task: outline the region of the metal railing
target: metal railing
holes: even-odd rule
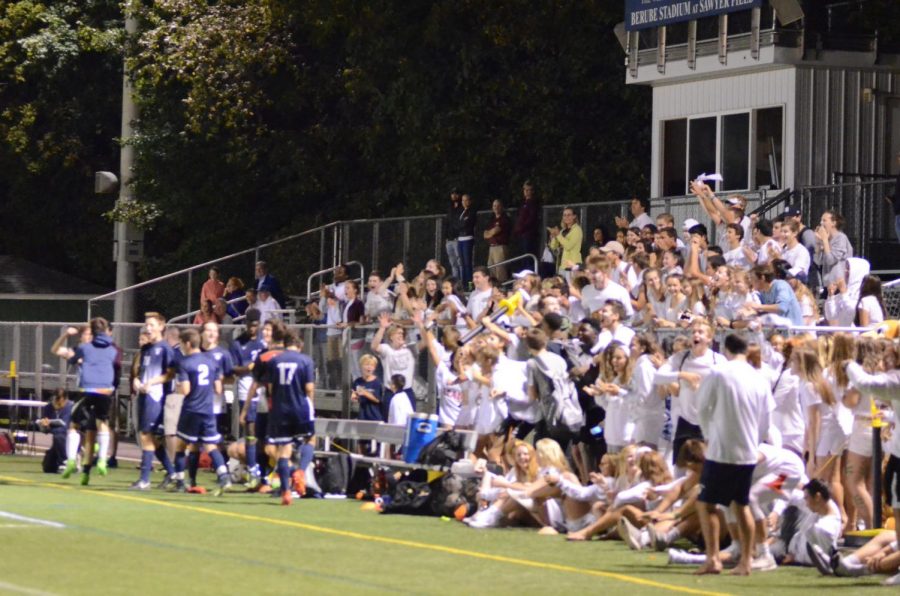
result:
[[[360,283],[361,288],[365,286],[366,281],[365,270],[364,266],[359,261],[347,261],[341,265],[337,265],[329,268],[318,271],[310,275],[307,281],[307,292],[305,298],[307,300],[312,299],[313,296],[319,296],[321,292],[312,290],[312,284],[314,279],[324,277],[325,274],[331,273],[342,266],[348,267],[353,266],[358,266],[360,270],[360,276],[354,279]]]
[[[492,264],[486,266],[489,270],[523,260],[531,260],[533,264],[532,272],[538,273],[539,269],[539,261],[536,255],[528,253],[514,257]]]
[[[165,313],[194,311],[199,299],[199,286],[195,288],[194,274],[215,264],[230,275],[245,275],[251,280],[254,263],[259,260],[267,260],[273,274],[280,278],[286,295],[300,296],[310,292],[310,276],[349,261],[356,261],[367,271],[387,271],[398,262],[404,262],[411,271],[433,258],[448,265],[444,255],[444,213],[422,216],[338,221],[142,282],[92,299],[88,303],[88,316],[96,310],[96,302],[129,292],[134,294],[136,303],[135,314],[154,309]],[[794,203],[800,207],[805,221],[812,226],[826,209],[833,207],[841,211],[847,221],[845,230],[860,255],[867,256],[869,240],[893,237],[890,205],[881,198],[893,187],[893,180],[878,180],[799,189],[794,192]],[[592,241],[593,228],[600,226],[605,230],[605,242],[615,238],[615,216],[631,217],[629,210],[630,200],[617,201],[542,205],[542,226],[559,222],[564,207],[574,208],[584,233],[582,252],[586,253]],[[692,217],[707,226],[710,243],[717,243],[717,229],[693,195],[651,199],[651,217],[667,211],[678,222]],[[763,207],[760,217],[772,218],[781,212],[780,203],[768,201],[775,192],[780,198],[784,191],[759,190],[736,193],[747,197],[747,213]],[[474,263],[487,263],[488,243],[478,241],[474,248]],[[485,230],[493,217],[493,212],[485,210],[476,213],[476,230]],[[516,209],[508,209],[506,214],[515,218]]]

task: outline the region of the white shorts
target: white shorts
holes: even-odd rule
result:
[[[823,428],[816,450],[816,456],[821,458],[833,455],[838,455],[842,454],[847,445],[848,437],[839,430],[832,427]]]
[[[590,511],[581,517],[573,520],[567,518],[565,521],[565,525],[567,533],[577,532],[593,524],[597,519],[595,514]]]
[[[848,445],[848,450],[853,453],[866,457],[872,457],[873,453],[872,434],[871,420],[860,418],[855,418]]]
[[[660,412],[653,412],[641,414],[635,419],[635,423],[633,435],[633,442],[638,443],[644,443],[658,446],[662,444],[662,435],[666,420],[665,411]]]

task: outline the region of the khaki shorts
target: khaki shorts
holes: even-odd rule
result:
[[[327,336],[326,353],[326,359],[329,361],[341,360],[341,352],[342,336],[338,335],[336,336]]]
[[[173,393],[166,396],[164,411],[164,422],[163,420],[164,435],[169,436],[173,436],[176,434],[177,426],[185,396],[177,393]]]

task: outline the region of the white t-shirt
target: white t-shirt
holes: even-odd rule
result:
[[[774,250],[776,254],[780,254],[781,249],[777,242],[774,239],[770,238],[763,243],[757,251],[757,265],[762,265],[768,263],[770,260],[769,252],[770,248]]]
[[[383,343],[378,346],[378,355],[381,356],[384,374],[384,378],[383,382],[385,387],[389,387],[391,383],[391,377],[395,374],[402,374],[405,379],[405,383],[404,388],[411,388],[415,369],[415,358],[411,350],[406,346],[399,349],[394,349],[388,343]]]
[[[388,424],[406,426],[408,417],[414,413],[409,397],[405,392],[399,392],[392,396],[389,407]]]
[[[859,310],[868,312],[869,318],[869,325],[874,325],[882,323],[884,320],[884,314],[882,309],[875,296],[870,295],[862,298],[859,304]]]
[[[493,291],[492,287],[482,291],[475,291],[471,293],[468,300],[466,309],[470,316],[477,321],[478,316],[482,313],[490,301],[492,296]]]
[[[614,282],[624,287],[623,279],[628,281],[627,287],[634,288],[637,284],[637,275],[632,265],[625,261],[620,260],[619,264],[616,267],[611,273],[611,277]]]
[[[457,376],[442,360],[435,369],[435,382],[439,406],[439,425],[454,427],[457,423],[462,406],[462,387]]]
[[[515,419],[531,423],[537,422],[539,418],[539,405],[537,401],[532,401],[529,397],[527,389],[527,362],[513,360],[502,354],[498,361],[492,376],[492,388],[504,392],[509,414]]]
[[[654,220],[646,212],[636,217],[629,223],[629,227],[636,227],[642,229],[647,225],[654,224]]]
[[[782,250],[781,258],[788,262],[791,266],[789,270],[792,275],[797,276],[802,274],[804,276],[808,274],[810,263],[810,255],[808,249],[799,243],[792,248]]]
[[[726,362],[725,357],[709,348],[700,356],[695,356],[688,350],[675,353],[657,370],[654,379],[654,385],[666,385],[673,382],[679,382],[680,388],[678,396],[672,403],[672,419],[676,420],[676,414],[690,423],[695,425],[699,423],[699,418],[697,402],[697,392],[686,382],[678,380],[678,372],[694,372],[705,378],[716,367]]]
[[[727,265],[738,268],[748,270],[752,267],[752,265],[745,255],[742,244],[738,248],[725,252],[723,255]]]
[[[631,342],[635,334],[634,330],[624,324],[620,323],[617,329],[613,332],[606,328],[602,329],[598,335],[598,339],[593,349],[601,350],[605,349],[613,341],[618,341],[630,348]]]
[[[707,459],[719,463],[749,465],[757,463],[759,445],[767,435],[771,412],[775,408],[768,380],[749,364],[741,360],[733,360],[718,365],[702,382],[696,397],[698,420],[707,440]]]
[[[601,309],[607,300],[617,300],[623,304],[626,312],[624,323],[630,320],[634,312],[628,291],[622,286],[608,279],[605,289],[598,289],[592,285],[585,286],[582,291],[582,305],[586,312],[592,313]]]

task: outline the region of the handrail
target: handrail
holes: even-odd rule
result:
[[[87,304],[89,320],[91,316],[91,304],[96,301],[112,298],[120,294],[147,286],[191,272],[195,270],[211,266],[217,263],[237,257],[256,252],[260,249],[286,242],[310,234],[328,229],[339,224],[341,222],[331,222],[331,223],[285,237],[269,243],[263,244],[195,265],[122,288],[89,299]]]
[[[763,213],[780,204],[786,201],[794,195],[794,192],[789,189],[784,189],[784,190],[771,199],[764,202],[747,215],[750,216]]]
[[[357,265],[360,269],[360,280],[361,285],[365,279],[365,270],[363,265],[357,261],[348,261],[348,262],[337,265],[333,267],[318,271],[310,275],[307,281],[307,301],[314,294],[312,291],[312,280],[317,277],[321,277],[327,273],[332,272],[341,267],[344,267],[352,265]]]
[[[532,259],[534,263],[534,267],[533,271],[538,274],[539,263],[538,259],[535,255],[530,253],[526,253],[500,262],[489,265],[486,266],[489,270],[493,268],[497,267],[513,262],[528,258]]]
[[[200,312],[202,312],[199,309],[168,319],[167,323],[175,323],[181,320],[188,320],[192,316],[194,316]],[[225,303],[230,305],[237,303],[241,301],[246,301],[246,295],[231,299]]]

